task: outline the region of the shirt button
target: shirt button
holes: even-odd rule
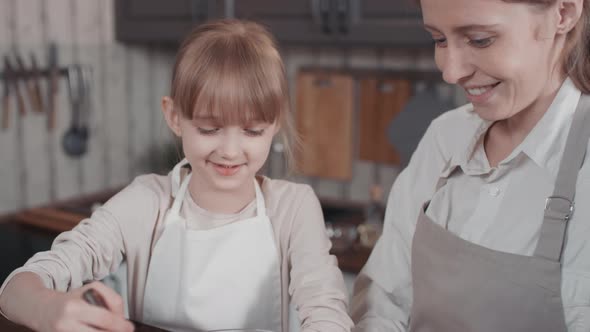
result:
[[[500,194],[500,189],[496,187],[493,187],[488,190],[490,191],[488,191],[491,196],[496,197]]]

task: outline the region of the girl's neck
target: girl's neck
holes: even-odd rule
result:
[[[194,202],[200,207],[212,213],[229,214],[234,214],[239,212],[245,208],[256,197],[254,184],[251,182],[246,183],[238,189],[229,191],[219,190],[215,190],[206,184],[202,183],[196,179],[192,179],[188,189]]]

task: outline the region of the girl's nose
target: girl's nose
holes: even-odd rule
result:
[[[238,135],[231,133],[227,133],[223,138],[220,143],[218,148],[218,152],[222,158],[229,160],[236,158],[240,152],[240,139]]]

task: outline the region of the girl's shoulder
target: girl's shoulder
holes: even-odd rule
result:
[[[312,199],[317,199],[317,198],[313,189],[310,185],[303,183],[299,183],[288,180],[280,179],[273,179],[262,175],[262,183],[261,188],[269,209],[273,207],[279,208],[280,207],[299,205],[305,200]]]
[[[264,175],[262,176],[258,176],[262,181],[261,189],[266,193],[266,192],[274,194],[289,195],[296,195],[301,193],[305,193],[313,190],[309,184],[303,183],[299,183],[291,180],[283,179],[274,179]]]
[[[129,217],[133,214],[147,218],[158,215],[161,209],[167,207],[170,200],[171,184],[168,176],[153,174],[147,174],[138,176],[130,183],[105,203],[104,207],[114,215],[118,217]]]

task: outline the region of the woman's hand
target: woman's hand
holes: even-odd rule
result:
[[[75,332],[98,331],[129,332],[134,330],[133,324],[124,318],[124,306],[122,298],[114,291],[103,284],[99,282],[93,282],[78,289],[66,293],[50,291],[44,295],[39,303],[39,314],[38,319],[34,325],[35,330],[46,332]],[[90,288],[94,289],[100,296],[106,305],[106,309],[88,303],[84,300],[82,294]]]

